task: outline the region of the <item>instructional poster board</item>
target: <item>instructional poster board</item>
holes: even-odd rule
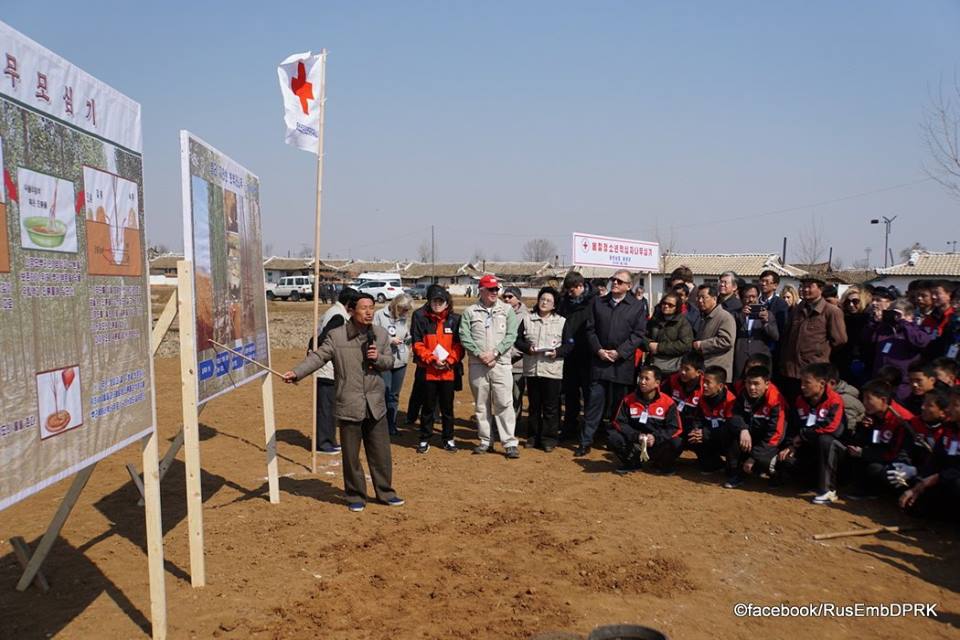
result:
[[[0,21],[0,164],[3,176],[0,192],[0,387],[0,510],[148,435],[154,430],[148,282],[143,231],[141,106]]]
[[[189,132],[181,130],[181,163],[183,198],[185,255],[193,261],[198,405],[210,399],[266,374],[265,370],[213,344],[212,340],[269,367],[269,356],[261,236],[258,177],[231,159]]]

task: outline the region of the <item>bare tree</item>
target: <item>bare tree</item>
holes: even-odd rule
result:
[[[164,254],[169,253],[169,249],[164,243],[159,243],[149,246],[147,251],[148,259],[152,259],[160,255]]]
[[[899,257],[904,261],[909,260],[912,253],[915,252],[922,252],[927,251],[927,248],[920,243],[916,242],[909,247],[902,249],[899,253]]]
[[[842,257],[834,257],[830,268],[837,270],[844,270],[845,263]]]
[[[417,257],[420,262],[431,262],[433,254],[430,239],[424,239],[417,248]]]
[[[931,97],[928,105],[925,109],[921,126],[922,135],[931,158],[924,166],[925,172],[955,197],[960,198],[960,82],[955,75],[952,88],[945,92],[942,83],[936,95]]]
[[[822,232],[821,226],[818,220],[811,216],[810,222],[809,226],[801,228],[798,239],[798,248],[794,253],[798,263],[810,265],[823,261],[827,248],[826,242]]]
[[[263,245],[263,252],[264,256],[268,257],[272,256],[272,254],[274,247],[273,243],[268,242]]]
[[[551,261],[558,252],[556,245],[551,241],[544,238],[536,238],[525,243],[522,248],[522,253],[524,260],[531,262],[538,262]]]
[[[476,264],[480,263],[486,259],[486,254],[484,250],[479,248],[475,248],[473,252],[469,262],[472,264]]]
[[[660,263],[661,271],[665,271],[667,257],[675,252],[678,247],[678,238],[674,226],[670,226],[668,231],[662,231],[658,218],[655,222],[654,239],[659,245],[660,251]]]
[[[313,257],[313,248],[306,244],[302,243],[296,257],[301,258],[309,258]]]
[[[869,260],[866,258],[856,259],[852,264],[852,268],[858,270],[869,270]]]

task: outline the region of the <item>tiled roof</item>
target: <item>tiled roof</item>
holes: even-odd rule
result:
[[[399,273],[406,263],[391,261],[378,261],[374,262],[362,261],[350,262],[339,269],[352,274],[358,274],[366,272]]]
[[[708,276],[717,276],[726,271],[735,271],[738,276],[749,277],[757,277],[765,270],[769,269],[775,271],[780,275],[797,277],[807,274],[804,270],[792,265],[781,263],[779,256],[775,254],[692,254],[674,253],[666,256],[663,260],[664,264],[663,273],[668,274],[678,267],[683,266],[690,268],[694,275]]]
[[[266,259],[263,266],[267,269],[283,271],[308,270],[312,267],[313,259],[280,257],[278,256],[273,256]]]
[[[437,263],[434,265],[431,263],[414,262],[405,266],[400,273],[403,278],[408,278],[412,279],[432,276],[443,277],[453,277],[461,275],[469,275],[467,263]]]
[[[150,269],[175,269],[177,266],[177,262],[184,259],[183,255],[175,254],[163,254],[150,260]]]
[[[917,252],[906,262],[886,268],[880,268],[876,270],[878,275],[897,275],[923,277],[928,276],[960,277],[960,253],[932,252]]]
[[[536,276],[551,268],[550,262],[501,262],[486,261],[471,265],[479,274],[488,273],[503,277]]]

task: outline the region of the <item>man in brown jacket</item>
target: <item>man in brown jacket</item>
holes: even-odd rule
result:
[[[374,299],[370,294],[360,294],[346,306],[351,316],[350,321],[330,331],[317,350],[311,351],[301,363],[283,375],[284,382],[292,383],[305,378],[328,362],[333,361],[336,398],[335,415],[339,425],[345,492],[349,509],[356,512],[363,511],[367,497],[364,472],[359,459],[359,448],[362,440],[377,499],[389,506],[401,506],[405,503],[392,488],[392,462],[386,419],[385,388],[380,372],[390,370],[394,364],[389,335],[382,327],[373,325]]]
[[[826,283],[820,278],[812,275],[801,279],[800,294],[801,302],[791,308],[787,323],[786,338],[781,340],[780,371],[783,377],[779,386],[786,398],[792,403],[799,393],[799,383],[800,371],[809,364],[829,362],[831,351],[847,342],[847,338],[843,313],[838,307],[827,303],[822,294]]]

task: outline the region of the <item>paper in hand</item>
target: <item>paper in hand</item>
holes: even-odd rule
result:
[[[450,354],[441,344],[437,344],[433,351],[433,355],[437,361],[442,363],[446,361]]]

